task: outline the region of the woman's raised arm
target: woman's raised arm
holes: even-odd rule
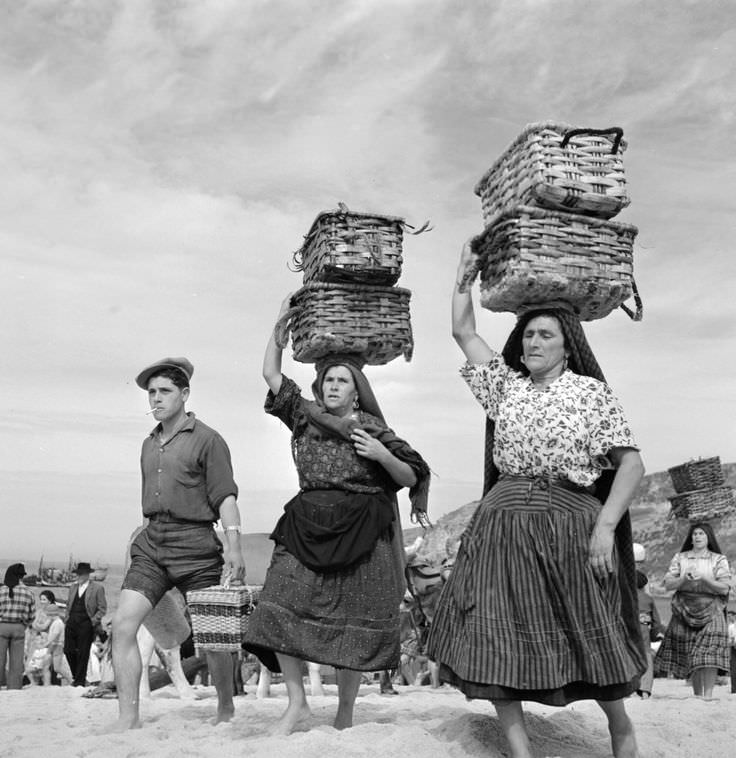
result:
[[[282,381],[281,363],[282,365],[282,348],[277,344],[275,332],[275,327],[272,332],[264,354],[262,374],[269,388],[274,395],[278,394]],[[278,316],[277,322],[287,313],[291,306],[291,301],[292,293],[289,293],[282,303]]]
[[[494,353],[477,332],[470,283],[463,287],[463,279],[466,272],[473,262],[473,256],[470,239],[463,246],[453,291],[452,304],[452,335],[470,363],[484,363],[491,359]]]

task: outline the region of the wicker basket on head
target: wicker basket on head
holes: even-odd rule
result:
[[[233,652],[240,651],[247,624],[247,618],[252,612],[257,601],[259,587],[216,585],[199,590],[187,591],[186,599],[191,618],[193,640],[197,650],[229,651]]]
[[[402,218],[349,211],[345,208],[334,211],[325,211],[317,216],[301,247],[294,255],[295,268],[304,272],[304,282],[362,283],[387,286],[397,283],[401,273],[403,231],[406,224]]]
[[[704,459],[692,460],[677,466],[668,469],[676,493],[685,493],[706,488],[719,487],[725,483],[720,459],[718,456]]]
[[[581,321],[603,318],[634,294],[637,298],[637,314],[625,309],[634,320],[641,319],[641,308],[633,277],[633,242],[638,230],[632,225],[526,206],[520,206],[498,217],[496,223],[473,240],[473,249],[478,257],[481,276],[481,306],[490,310],[515,312],[522,306],[554,300],[564,300],[572,304]]]
[[[569,211],[610,219],[630,203],[627,193],[622,157],[626,145],[620,128],[600,129],[577,129],[563,123],[545,122],[528,125],[478,182],[474,192],[481,198],[483,216],[486,225],[491,225],[499,214],[517,205],[529,205]]]
[[[670,498],[671,507],[670,516],[691,521],[708,520],[733,515],[736,511],[736,503],[732,489],[727,486],[721,486],[682,493]]]
[[[358,354],[370,365],[384,364],[402,355],[409,361],[414,350],[409,307],[411,292],[405,288],[346,284],[309,283],[293,294],[289,326],[291,333],[295,360],[307,363],[312,363],[329,354],[340,353]],[[280,338],[280,343],[285,346],[285,338]]]

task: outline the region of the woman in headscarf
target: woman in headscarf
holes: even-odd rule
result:
[[[338,709],[334,724],[338,730],[352,726],[353,709],[362,673],[397,668],[400,659],[399,610],[405,587],[403,576],[404,554],[395,492],[409,486],[413,514],[421,520],[425,517],[430,472],[422,457],[388,428],[357,356],[332,356],[320,361],[312,389],[314,401],[303,398],[299,387],[281,372],[282,349],[273,334],[264,355],[263,374],[269,389],[264,410],[282,420],[292,432],[292,452],[299,477],[300,491],[287,505],[270,538],[276,543],[264,586],[246,632],[244,647],[257,655],[270,670],[283,671],[289,699],[288,708],[271,732],[286,735],[309,713],[302,681],[302,660],[331,665],[337,670]],[[278,319],[287,314],[290,298],[285,299]]]
[[[644,472],[637,446],[618,402],[607,385],[571,307],[563,303],[522,313],[501,354],[493,351],[477,333],[471,294],[462,282],[473,258],[469,242],[463,250],[453,297],[453,334],[468,361],[460,372],[487,415],[487,466],[484,496],[464,534],[456,563],[441,597],[430,633],[428,654],[441,664],[441,678],[462,690],[468,697],[492,700],[514,758],[532,758],[521,703],[526,699],[559,706],[581,699],[596,699],[606,714],[615,758],[634,758],[638,755],[633,728],[622,700],[635,691],[647,663],[639,628],[634,564],[628,507]]]
[[[666,589],[675,591],[671,601],[672,615],[654,662],[655,673],[664,676],[671,675],[678,678],[691,678],[694,695],[709,700],[713,699],[713,692],[719,668],[725,672],[729,670],[730,660],[726,606],[730,588],[731,574],[728,559],[722,554],[712,527],[708,523],[698,522],[691,525],[680,551],[673,557],[663,582]]]
[[[22,689],[25,642],[26,631],[33,622],[35,610],[35,599],[33,593],[22,584],[22,579],[26,574],[23,563],[16,563],[9,566],[5,573],[3,583],[0,587],[0,684],[4,676],[6,661],[8,660],[7,689]]]

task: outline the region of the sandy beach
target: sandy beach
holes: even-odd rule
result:
[[[357,703],[354,728],[339,732],[330,726],[337,706],[335,685],[325,687],[326,696],[309,698],[313,715],[309,732],[305,726],[288,737],[268,737],[266,731],[286,707],[285,685],[273,685],[270,699],[257,700],[254,687],[247,687],[248,695],[236,698],[236,715],[231,723],[211,726],[216,702],[213,687],[198,687],[199,701],[180,701],[171,685],[153,693],[152,699],[142,705],[143,728],[120,735],[98,735],[96,730],[115,719],[118,701],[83,698],[81,688],[38,687],[0,692],[0,710],[4,727],[0,754],[5,758],[40,756],[68,758],[103,755],[113,758],[151,757],[162,758],[251,756],[255,758],[323,758],[327,756],[428,756],[432,758],[469,756],[506,757],[505,744],[491,706],[481,701],[468,702],[458,691],[445,687],[434,691],[426,687],[400,687],[400,696],[380,696],[377,684],[362,686]],[[707,702],[693,698],[684,681],[656,679],[654,697],[644,702],[635,696],[628,700],[628,711],[636,727],[642,758],[686,758],[702,754],[705,742],[709,758],[732,758],[736,741],[736,697],[727,685],[716,687],[716,700]],[[562,709],[525,703],[525,710],[536,757],[555,756],[562,758],[603,758],[611,755],[603,714],[594,702],[581,702]]]

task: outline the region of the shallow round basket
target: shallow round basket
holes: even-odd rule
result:
[[[720,487],[725,483],[720,458],[717,456],[709,458],[693,460],[668,469],[676,493],[686,493],[707,488]]]
[[[669,516],[690,521],[706,521],[736,514],[736,502],[733,491],[729,486],[721,486],[682,493],[670,498],[671,508]]]

